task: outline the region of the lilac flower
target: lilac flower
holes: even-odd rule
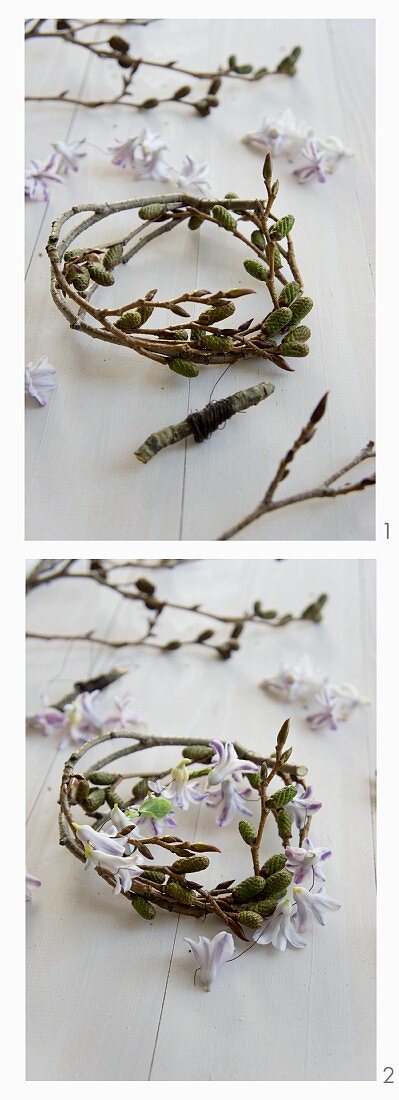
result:
[[[97,735],[103,729],[103,722],[97,715],[95,709],[95,704],[101,692],[97,690],[92,692],[84,692],[77,696],[73,703],[65,705],[64,712],[67,720],[69,737],[73,744],[82,744],[87,740]]]
[[[310,138],[303,147],[300,154],[306,164],[294,169],[293,174],[297,179],[299,183],[304,183],[315,177],[322,183],[326,182],[326,174],[327,168],[325,160],[325,153],[318,139]]]
[[[325,925],[325,910],[337,910],[341,908],[341,904],[331,898],[323,892],[316,893],[312,893],[302,886],[294,886],[293,891],[293,897],[297,907],[296,921],[297,927],[299,932],[303,932],[309,927],[310,919],[313,916],[321,925]]]
[[[259,146],[266,152],[268,151],[274,156],[286,155],[290,157],[302,147],[305,141],[313,135],[313,130],[303,122],[297,123],[290,108],[286,108],[276,117],[264,119],[262,125],[258,131],[247,134],[244,138],[244,143]]]
[[[335,694],[337,702],[337,717],[339,722],[346,721],[354,709],[358,706],[368,705],[370,701],[366,698],[361,696],[358,690],[354,685],[348,684],[344,684],[340,686],[331,685],[331,691]]]
[[[33,716],[32,723],[35,726],[46,736],[52,735],[54,733],[62,733],[66,731],[68,724],[64,712],[54,707],[48,705],[48,701],[46,696],[42,695],[43,708]]]
[[[320,864],[332,855],[331,850],[313,846],[311,840],[307,837],[303,842],[302,847],[298,847],[286,846],[285,853],[287,858],[286,869],[294,874],[294,883],[303,885],[308,882],[312,885],[315,878],[325,882],[325,877],[320,868]]]
[[[259,772],[258,766],[248,761],[238,759],[236,751],[232,743],[213,740],[209,744],[215,751],[211,761],[213,765],[212,769],[208,776],[208,785],[213,786],[218,785],[231,776],[240,775],[244,772]]]
[[[308,657],[304,654],[294,666],[282,661],[279,673],[276,677],[269,678],[262,682],[261,687],[276,694],[282,698],[291,702],[299,699],[305,699],[312,695],[316,689],[321,687],[327,678],[320,670],[314,669]]]
[[[196,942],[184,936],[184,938],[192,952],[200,972],[201,981],[206,991],[210,991],[211,987],[217,976],[218,970],[222,964],[231,960],[234,954],[235,948],[233,936],[229,933],[225,931],[220,931],[211,941],[206,937],[200,936],[198,942]]]
[[[196,780],[192,781],[184,759],[178,766],[171,771],[171,781],[164,786],[159,780],[149,783],[149,788],[157,794],[162,793],[164,797],[170,800],[175,806],[184,811],[189,809],[190,802],[199,802],[203,799],[204,795],[199,793],[198,789],[198,784]]]
[[[127,729],[130,725],[139,724],[141,720],[140,716],[132,709],[133,696],[128,692],[122,697],[115,696],[113,703],[116,709],[116,714],[107,718],[105,724],[122,731]]]
[[[25,369],[25,393],[35,399],[41,407],[47,406],[47,391],[52,390],[55,386],[54,376],[55,374],[55,369],[52,365],[48,363],[48,356],[43,356],[38,359],[36,363],[29,362]]]
[[[222,807],[216,821],[217,826],[226,826],[232,819],[235,812],[251,817],[252,813],[244,799],[253,793],[252,788],[248,787],[237,789],[237,785],[233,778],[229,777],[222,781],[220,788],[214,791],[210,791],[206,797],[206,805],[210,807]]]
[[[322,808],[322,803],[314,800],[313,795],[313,790],[312,786],[308,786],[301,794],[297,794],[285,808],[285,810],[299,830],[303,828],[309,815],[312,815]],[[302,790],[297,783],[297,791]]]
[[[79,839],[84,847],[91,846],[89,847],[105,853],[118,856],[123,856],[125,848],[123,842],[117,840],[104,832],[100,832],[87,825],[80,825],[74,822],[73,826]]]
[[[57,154],[53,152],[52,156],[45,161],[41,162],[35,159],[31,160],[30,164],[25,173],[25,196],[31,200],[48,202],[50,197],[49,183],[55,182],[64,183],[62,176],[57,171],[56,167],[58,159]]]
[[[260,936],[255,936],[257,942],[261,944],[271,944],[277,949],[281,951],[285,951],[288,941],[294,948],[302,948],[306,946],[306,941],[299,936],[294,924],[296,908],[293,902],[288,896],[279,901],[273,914],[267,920]]]
[[[345,157],[351,157],[355,154],[350,150],[346,150],[340,139],[334,136],[330,136],[325,139],[318,139],[319,146],[323,152],[325,160],[325,171],[331,173],[334,171],[338,163]]]
[[[26,901],[32,901],[32,892],[31,888],[33,887],[37,888],[42,885],[41,880],[35,877],[28,873],[27,872],[25,877],[26,881]]]
[[[60,141],[52,143],[52,147],[55,151],[59,158],[57,168],[58,174],[62,176],[67,177],[70,171],[77,172],[79,169],[79,160],[87,155],[85,152],[79,151],[84,144],[86,139],[67,143]]]
[[[95,849],[88,844],[85,852],[86,858],[86,868],[98,866],[111,871],[115,878],[115,882],[114,895],[119,895],[121,891],[126,892],[130,890],[133,879],[140,876],[143,870],[141,863],[140,856],[136,853],[129,856],[108,853],[99,849]]]
[[[190,190],[195,188],[201,195],[207,195],[211,190],[211,185],[209,179],[209,165],[207,162],[201,163],[195,162],[187,153],[184,158],[178,179],[178,185],[184,189]]]
[[[321,708],[307,716],[306,720],[312,729],[316,730],[320,729],[324,726],[333,731],[337,730],[339,719],[339,701],[331,685],[326,684],[320,693],[315,695],[315,702]]]
[[[161,134],[151,132],[146,126],[139,135],[124,142],[117,140],[116,145],[109,147],[109,151],[114,153],[112,163],[122,168],[132,168],[137,179],[152,178],[161,181],[171,180],[172,170],[164,158],[164,151],[169,147],[164,141]]]

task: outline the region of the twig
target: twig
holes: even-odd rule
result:
[[[326,409],[328,394],[325,394],[316,407],[306,425],[290,449],[281,461],[275,475],[259,505],[245,517],[219,537],[219,541],[227,541],[261,517],[272,512],[296,503],[317,498],[333,498],[357,491],[361,491],[367,487],[375,484],[375,473],[356,482],[333,488],[334,483],[352,469],[367,459],[375,457],[375,446],[373,441],[369,442],[355,457],[313,489],[309,490],[275,501],[274,496],[279,485],[289,475],[291,463],[302,446],[311,441],[316,430],[317,425],[324,415]]]
[[[201,442],[206,439],[223,423],[238,412],[242,412],[252,406],[256,405],[273,393],[275,388],[273,384],[265,382],[208,405],[199,412],[191,414],[187,419],[175,425],[170,426],[149,436],[135,453],[136,458],[144,464],[148,463],[151,459],[163,449],[193,435],[196,443]]]
[[[188,69],[174,61],[163,61],[131,55],[130,42],[119,34],[111,34],[106,42],[90,41],[81,37],[82,32],[90,28],[97,28],[105,25],[125,28],[130,24],[146,25],[153,20],[120,20],[115,22],[102,20],[90,22],[74,20],[56,20],[55,29],[48,30],[47,25],[51,21],[41,19],[26,27],[25,36],[27,42],[36,39],[50,41],[61,39],[68,44],[85,50],[99,60],[112,61],[122,70],[120,90],[108,99],[95,99],[87,100],[69,95],[68,89],[57,94],[25,96],[28,102],[56,102],[73,104],[92,109],[118,105],[133,110],[151,110],[164,103],[172,103],[192,109],[201,117],[205,117],[220,104],[218,96],[224,78],[234,79],[246,83],[262,80],[265,76],[278,75],[294,76],[301,49],[297,46],[271,70],[265,67],[256,69],[250,64],[240,65],[236,57],[231,54],[227,64],[212,71],[199,71]],[[192,87],[184,84],[166,97],[151,96],[137,102],[131,97],[135,74],[142,68],[159,69],[189,77],[197,82],[207,81],[209,85],[205,93],[201,92],[199,99],[190,99]]]

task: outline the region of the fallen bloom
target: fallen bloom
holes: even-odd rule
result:
[[[35,877],[28,873],[27,872],[25,877],[26,883],[26,901],[32,901],[32,892],[31,888],[33,887],[37,888],[42,885],[41,880]]]
[[[302,948],[306,946],[306,941],[299,936],[294,923],[296,911],[296,906],[291,898],[286,897],[279,901],[273,914],[266,922],[263,931],[260,936],[255,935],[257,943],[264,944],[270,944],[280,951],[285,951],[288,942],[295,948]]]
[[[302,886],[294,886],[293,891],[293,897],[297,907],[297,923],[298,931],[302,932],[306,930],[311,922],[310,918],[314,917],[321,925],[325,925],[326,921],[325,916],[325,910],[331,910],[335,911],[341,908],[341,904],[331,898],[323,892],[316,893],[312,893]]]
[[[52,147],[58,155],[57,174],[67,177],[70,171],[76,172],[80,169],[79,160],[87,156],[86,152],[80,151],[82,146],[85,144],[86,138],[81,140],[68,143],[62,141],[52,142]]]
[[[229,932],[222,931],[214,936],[212,940],[206,937],[200,936],[198,942],[196,942],[184,936],[184,938],[193,954],[199,970],[201,981],[206,991],[210,990],[216,978],[221,965],[226,962],[230,961],[234,955],[235,947],[233,936]]]
[[[178,179],[178,185],[183,188],[188,190],[192,189],[196,190],[203,195],[207,195],[211,190],[211,185],[209,179],[209,165],[207,162],[201,163],[196,162],[187,153],[184,158]]]
[[[35,159],[31,160],[29,166],[25,172],[25,197],[35,201],[49,202],[50,194],[49,184],[54,182],[63,183],[64,181],[62,177],[57,170],[57,164],[58,158],[55,152],[52,156],[45,161],[41,162]]]
[[[48,363],[48,356],[43,356],[38,359],[36,363],[29,362],[25,369],[25,393],[35,399],[42,408],[47,405],[47,392],[54,389],[56,384],[54,379],[55,369],[52,365]]]

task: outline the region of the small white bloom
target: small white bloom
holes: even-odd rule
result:
[[[334,171],[341,160],[346,157],[350,157],[354,156],[353,150],[347,150],[340,139],[334,136],[329,136],[324,139],[318,139],[318,144],[323,152],[325,165],[325,171],[330,173]]]
[[[35,877],[28,873],[27,872],[25,877],[26,881],[26,901],[32,901],[32,892],[31,888],[33,887],[37,888],[41,886],[41,880]]]
[[[256,935],[256,942],[262,944],[272,944],[273,947],[281,951],[285,951],[288,941],[294,948],[302,948],[306,946],[306,941],[299,936],[293,922],[296,910],[292,899],[287,896],[279,901],[274,912],[271,917],[267,919],[263,930],[260,936]]]
[[[74,828],[78,838],[84,847],[90,845],[93,849],[121,857],[124,853],[124,844],[103,832],[100,832],[87,825],[80,825],[74,822]]]
[[[258,766],[249,761],[241,760],[237,757],[236,751],[232,742],[223,742],[213,739],[210,743],[211,748],[214,749],[214,755],[211,762],[213,766],[207,778],[209,786],[219,785],[227,778],[231,776],[236,776],[240,779],[242,773],[246,773],[251,772],[255,773],[259,771]]]
[[[302,847],[297,847],[287,846],[285,850],[285,854],[287,858],[286,865],[286,869],[294,874],[294,880],[295,884],[300,885],[308,884],[313,885],[315,879],[325,882],[325,877],[320,866],[327,858],[331,857],[331,850],[319,847],[315,848],[308,837],[304,839]]]
[[[152,132],[146,126],[139,135],[124,142],[117,140],[116,145],[109,147],[109,151],[114,153],[112,163],[122,168],[128,167],[132,169],[137,179],[152,178],[161,181],[166,181],[172,179],[173,169],[165,162],[164,152],[168,147],[161,134]]]
[[[222,964],[231,960],[234,954],[235,948],[233,936],[229,932],[221,931],[211,941],[206,937],[200,936],[198,942],[196,942],[186,937],[185,939],[193,953],[197,966],[200,970],[200,977],[203,985],[206,991],[210,991],[212,985]]]
[[[299,151],[307,139],[313,135],[313,129],[303,122],[297,123],[290,108],[287,108],[275,117],[268,117],[263,120],[262,125],[258,131],[247,134],[244,138],[244,143],[259,146],[266,152],[268,151],[274,156],[284,155],[290,158]]]
[[[115,878],[115,882],[114,895],[119,895],[121,891],[126,892],[130,890],[133,879],[142,875],[142,868],[140,856],[135,853],[129,856],[123,856],[116,854],[111,854],[99,849],[94,849],[89,845],[86,849],[86,867],[98,866],[111,871]]]
[[[55,380],[54,382],[55,369],[52,365],[48,363],[48,356],[41,356],[36,363],[30,362],[25,368],[25,393],[34,398],[42,408],[47,405],[47,392],[55,388]]]
[[[276,694],[287,701],[292,702],[298,699],[306,700],[327,681],[327,676],[320,670],[313,667],[308,656],[304,654],[295,665],[290,665],[283,661],[277,676],[265,679],[260,686],[264,689]]]
[[[67,177],[70,171],[77,172],[79,169],[79,160],[87,155],[87,152],[80,151],[86,139],[81,140],[68,143],[62,141],[52,142],[52,147],[59,156],[57,167],[57,174]]]
[[[200,163],[195,162],[187,153],[184,158],[178,179],[178,185],[184,189],[190,190],[192,189],[196,190],[203,195],[207,195],[211,190],[211,185],[209,179],[209,162]]]
[[[294,886],[293,891],[293,898],[297,908],[297,914],[296,921],[299,932],[303,932],[309,927],[310,919],[313,916],[320,924],[324,925],[326,920],[325,915],[325,910],[338,910],[342,907],[338,902],[328,896],[324,892],[312,893],[302,886]]]

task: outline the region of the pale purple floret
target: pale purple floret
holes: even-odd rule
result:
[[[211,191],[211,185],[209,179],[209,165],[207,162],[201,163],[194,161],[192,157],[186,154],[184,158],[178,179],[178,185],[183,188],[188,190],[195,189],[201,194],[206,195]]]
[[[255,934],[254,938],[258,944],[272,944],[272,946],[281,951],[285,951],[288,942],[295,948],[302,948],[306,946],[306,941],[299,936],[294,924],[296,909],[292,899],[287,896],[279,901],[273,914],[265,923],[264,928],[260,936]]]
[[[303,791],[298,783],[297,785],[297,791],[302,790],[301,794],[298,793],[290,803],[288,803],[285,809],[298,829],[303,828],[309,815],[312,815],[321,809],[322,803],[318,802],[314,799],[312,786],[309,786]]]
[[[49,183],[55,182],[64,183],[62,176],[58,173],[57,168],[58,157],[55,152],[45,161],[41,162],[35,159],[31,160],[29,165],[25,172],[25,196],[31,200],[48,202],[50,197]]]
[[[185,937],[185,942],[187,942],[194,956],[197,966],[200,970],[200,975],[201,981],[207,991],[210,991],[212,985],[222,964],[231,960],[234,954],[235,948],[233,936],[229,932],[221,931],[211,941],[206,937],[200,936],[198,942]]]
[[[220,790],[210,791],[206,797],[206,805],[210,807],[220,807],[220,811],[216,821],[217,826],[224,826],[230,823],[233,817],[235,812],[249,817],[253,816],[248,804],[244,799],[248,799],[253,793],[252,788],[248,787],[238,788],[234,779],[230,777],[222,781]]]
[[[310,138],[301,150],[301,156],[306,163],[300,167],[296,168],[293,172],[299,182],[304,183],[315,177],[318,181],[322,183],[326,182],[325,166],[325,153],[316,139]]]
[[[259,771],[258,765],[245,760],[240,760],[237,755],[234,745],[230,742],[223,742],[216,740],[211,740],[210,747],[215,750],[212,759],[212,769],[208,776],[208,785],[213,786],[218,785],[231,776],[238,775],[242,773],[255,773]]]
[[[32,901],[32,887],[37,888],[42,885],[41,880],[30,874],[26,873],[25,879],[26,885],[26,901]]]
[[[302,847],[287,846],[285,850],[285,854],[287,858],[286,869],[294,874],[294,881],[296,885],[308,883],[312,885],[315,879],[325,882],[325,877],[320,866],[323,862],[331,856],[331,850],[319,847],[315,848],[308,837],[304,839]]]
[[[62,141],[52,142],[52,147],[58,155],[58,160],[57,171],[59,175],[67,177],[70,171],[76,172],[80,169],[79,160],[88,154],[82,151],[81,147],[85,144],[86,139],[79,140],[67,143]]]
[[[312,729],[316,730],[320,729],[324,726],[333,731],[338,730],[338,723],[340,719],[340,703],[333,689],[327,684],[315,697],[315,702],[320,709],[308,715],[306,720]]]
[[[341,904],[331,898],[323,892],[313,893],[309,891],[302,886],[294,886],[293,891],[293,897],[297,907],[297,911],[295,920],[299,933],[307,930],[313,916],[322,926],[326,923],[325,912],[330,910],[335,911],[341,908]]]
[[[33,361],[29,362],[25,368],[25,393],[35,399],[41,407],[47,406],[47,392],[55,387],[55,369],[48,361],[48,356],[41,356],[35,364]]]

